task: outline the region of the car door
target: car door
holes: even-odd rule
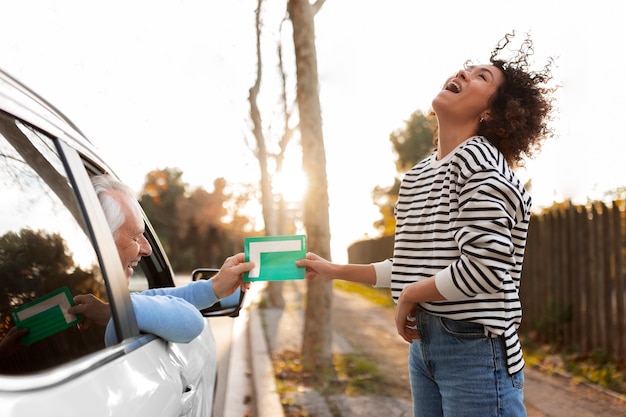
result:
[[[209,325],[197,339],[186,345],[168,343],[152,335],[140,334],[137,328],[126,282],[108,227],[89,181],[88,170],[110,170],[94,154],[78,153],[75,140],[63,136],[64,125],[52,130],[36,126],[32,119],[27,122],[1,108],[0,114],[0,258],[0,416],[36,416],[163,416],[210,415],[215,367],[215,346]],[[77,318],[62,313],[74,295],[90,292],[110,304],[120,343],[104,347],[103,329],[96,326],[80,331],[76,325]],[[167,260],[158,248],[146,265],[147,274],[171,274]]]
[[[151,410],[146,415],[156,411],[161,415],[212,416],[213,396],[217,363],[215,343],[208,319],[205,319],[205,327],[202,334],[189,343],[172,343],[150,336],[150,343],[139,348],[140,354],[129,358],[132,367],[136,363],[144,369],[150,370],[150,377],[144,375],[144,380],[150,379],[150,385],[171,387],[171,392],[156,391],[137,403],[137,407]],[[174,286],[174,275],[169,262],[148,219],[144,218],[146,225],[145,234],[153,249],[151,255],[143,258],[131,281],[131,291],[140,291],[146,288]],[[82,156],[79,163],[68,158],[68,166],[72,167],[72,172],[82,172],[80,165],[86,166],[89,175],[99,174],[103,171]],[[121,267],[117,261],[115,271],[119,271],[122,282],[126,285],[126,278],[121,271]],[[146,356],[157,359],[146,367],[143,361]],[[93,191],[90,185],[86,185],[85,194],[89,195]],[[103,237],[107,241],[111,234],[107,229]],[[100,203],[95,203],[94,211],[100,211]],[[167,414],[170,408],[174,414]],[[124,296],[129,291],[125,287]],[[128,399],[128,403],[133,403],[133,399]],[[124,311],[119,315],[124,315],[128,312]],[[84,200],[90,200],[87,195]],[[145,352],[149,347],[150,353]]]

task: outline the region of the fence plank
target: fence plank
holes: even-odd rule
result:
[[[616,232],[613,236],[613,240],[612,245],[616,248],[615,255],[615,337],[617,344],[615,358],[619,361],[626,359],[626,309],[624,303],[626,296],[626,289],[624,286],[624,280],[626,276],[626,262],[624,261],[626,254],[626,207],[626,203],[621,205],[617,202],[613,202],[613,227]]]
[[[581,208],[576,214],[576,220],[579,240],[582,244],[580,248],[580,252],[576,254],[580,258],[581,271],[579,283],[581,290],[581,297],[577,316],[575,316],[580,322],[581,339],[580,346],[580,351],[585,352],[591,350],[591,341],[592,339],[590,330],[591,324],[590,318],[591,306],[590,288],[591,284],[589,279],[591,268],[587,254],[587,248],[589,248],[589,228],[586,209]]]
[[[587,205],[563,204],[531,216],[520,290],[520,294],[524,315],[520,331],[541,342],[557,343],[587,356],[600,349],[617,361],[626,361],[626,201],[620,200],[608,205],[595,203]],[[391,256],[393,237],[388,237],[380,242],[357,242],[349,250],[349,261],[356,261],[359,253],[363,255],[357,263],[369,262]]]
[[[596,202],[586,206],[569,204],[551,208],[540,214],[533,215],[530,223],[520,296],[523,304],[525,318],[520,331],[535,334],[538,341],[554,343],[576,350],[586,356],[602,350],[610,359],[626,361],[626,202],[607,204]]]

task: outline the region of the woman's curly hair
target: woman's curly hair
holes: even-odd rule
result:
[[[548,124],[552,118],[553,102],[552,94],[557,88],[547,86],[552,79],[551,68],[553,60],[549,59],[547,64],[539,71],[535,72],[530,70],[529,58],[534,54],[533,43],[528,34],[513,57],[505,60],[498,57],[510,44],[515,35],[514,31],[505,36],[491,52],[490,63],[501,70],[504,75],[504,81],[492,98],[490,103],[491,107],[490,117],[481,122],[476,134],[484,137],[498,148],[511,166],[518,166],[523,165],[524,157],[532,157],[539,151],[544,140],[554,135]]]
[[[548,83],[552,78],[551,71],[552,59],[538,72],[530,71],[528,59],[534,52],[532,41],[529,36],[523,41],[514,58],[506,60],[498,59],[499,54],[508,46],[515,34],[514,32],[506,35],[492,51],[490,60],[491,64],[500,69],[504,75],[504,81],[492,98],[490,117],[480,124],[477,134],[483,136],[497,147],[507,160],[513,166],[522,164],[524,156],[531,157],[539,150],[544,139],[550,137],[554,134],[548,124],[552,117],[552,97],[555,87],[548,87]]]

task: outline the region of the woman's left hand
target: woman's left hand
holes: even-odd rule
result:
[[[398,333],[403,339],[409,343],[416,339],[420,339],[420,336],[416,326],[417,322],[416,315],[416,303],[404,302],[399,300],[396,310],[396,315],[395,319]]]
[[[415,339],[421,338],[415,326],[417,322],[410,319],[415,317],[417,304],[423,302],[442,301],[446,299],[438,290],[436,285],[435,276],[406,285],[403,289],[399,297],[396,309],[396,324],[398,332],[407,342],[411,343]]]

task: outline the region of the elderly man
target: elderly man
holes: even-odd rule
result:
[[[212,306],[222,298],[232,294],[240,285],[244,291],[249,284],[242,282],[243,273],[252,270],[255,265],[251,262],[244,262],[244,254],[240,253],[226,259],[220,271],[210,280],[192,282],[184,286],[153,289],[130,294],[139,329],[145,333],[151,333],[170,341],[180,343],[188,343],[200,334],[204,327],[204,320],[198,310]],[[129,282],[134,268],[144,256],[149,256],[153,250],[144,235],[144,223],[140,207],[131,189],[111,176],[106,174],[92,177],[92,181],[114,239],[124,271]],[[109,306],[90,293],[73,297],[76,304],[67,311],[71,314],[81,314],[83,318],[82,327],[86,329],[91,323],[106,326],[105,342],[107,346],[118,342]]]

